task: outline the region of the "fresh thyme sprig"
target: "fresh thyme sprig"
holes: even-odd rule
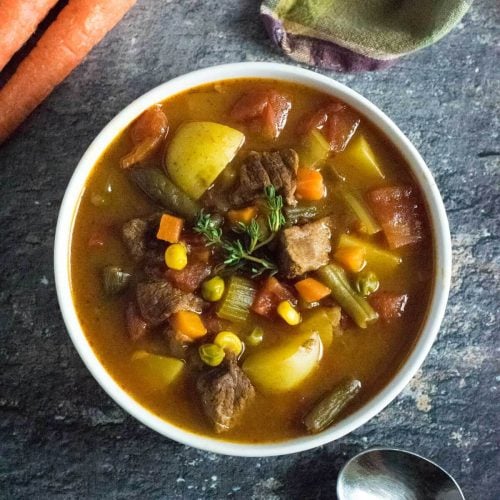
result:
[[[255,277],[267,271],[274,274],[277,270],[276,264],[267,259],[253,255],[257,250],[266,246],[273,240],[277,233],[286,222],[282,211],[283,205],[282,196],[277,194],[274,186],[267,186],[264,191],[268,213],[267,222],[270,233],[265,239],[258,221],[254,219],[248,224],[238,223],[237,230],[247,236],[248,242],[244,243],[240,238],[232,241],[224,239],[222,233],[221,222],[208,213],[201,211],[194,228],[195,232],[204,236],[207,241],[208,245],[217,245],[225,252],[224,265],[234,267],[247,263],[251,266],[250,270]]]

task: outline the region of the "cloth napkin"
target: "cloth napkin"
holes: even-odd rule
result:
[[[472,0],[264,0],[261,6],[261,15],[270,37],[286,54],[296,61],[339,71],[365,71],[385,68],[393,64],[399,57],[432,44],[447,34],[460,20],[470,7]]]

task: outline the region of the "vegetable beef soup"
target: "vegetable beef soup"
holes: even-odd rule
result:
[[[283,440],[322,431],[366,403],[393,377],[414,345],[424,321],[433,279],[433,250],[429,221],[420,191],[400,154],[372,124],[343,103],[308,87],[273,80],[237,79],[196,87],[149,108],[115,139],[96,164],[85,186],[74,221],[71,257],[71,287],[80,323],[100,361],[124,390],[153,413],[183,429],[228,440],[255,443]]]

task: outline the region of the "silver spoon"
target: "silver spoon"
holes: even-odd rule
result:
[[[363,452],[355,456],[346,463],[340,472],[337,482],[337,495],[339,500],[464,500],[463,493],[453,477],[435,463],[416,454],[398,449],[384,448],[375,448]]]

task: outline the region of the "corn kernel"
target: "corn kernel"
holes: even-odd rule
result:
[[[181,270],[185,268],[187,264],[187,249],[182,243],[176,243],[171,245],[166,249],[165,256],[165,262],[168,268],[175,270]]]
[[[237,356],[241,353],[243,349],[243,345],[241,341],[237,335],[229,331],[220,331],[214,339],[214,343],[223,349],[228,350],[232,352]]]
[[[283,301],[278,305],[277,310],[278,314],[283,318],[285,322],[292,326],[294,326],[300,323],[302,318],[300,314],[292,305],[289,301]]]

